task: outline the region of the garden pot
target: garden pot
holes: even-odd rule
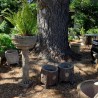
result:
[[[29,56],[28,58],[29,53],[29,49],[34,47],[35,44],[37,39],[37,36],[20,36],[16,35],[12,37],[13,42],[16,47],[16,48],[21,49],[22,53],[22,63],[23,77],[22,81],[20,82],[20,86],[26,87],[26,88],[30,86],[32,82],[29,78]]]
[[[74,65],[70,63],[66,62],[59,64],[58,69],[59,67],[59,82],[68,82],[73,83],[74,81],[73,82],[74,78]]]
[[[80,51],[81,44],[79,43],[72,43],[70,46],[73,52],[74,51],[75,53],[79,53]]]
[[[20,36],[16,35],[12,37],[13,42],[16,47],[16,48],[25,50],[28,49],[33,48],[34,44],[35,45],[37,38],[37,36]]]
[[[45,83],[46,88],[50,86],[54,85],[58,83],[58,68],[56,66],[50,65],[44,65],[41,70],[41,81],[44,85]]]
[[[95,95],[98,93],[98,80],[95,80],[91,79],[93,80],[88,80],[84,81],[77,86],[78,96],[80,98],[98,98],[97,96],[98,96],[98,95]]]
[[[5,50],[5,55],[7,62],[8,65],[13,64],[17,64],[15,63],[19,64],[19,58],[18,51],[16,50],[7,50],[6,52]]]

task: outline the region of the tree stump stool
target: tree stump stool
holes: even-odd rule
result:
[[[74,80],[74,68],[73,64],[66,62],[59,64],[58,69],[59,67],[59,82],[69,82],[73,84]]]
[[[46,88],[50,86],[56,85],[58,82],[58,68],[56,66],[50,65],[44,65],[41,70],[41,81],[44,85],[45,83]]]

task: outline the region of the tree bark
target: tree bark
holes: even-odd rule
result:
[[[68,29],[69,7],[69,1],[71,0],[38,0],[39,9],[38,12],[38,23],[39,31],[41,34],[42,39],[41,42],[41,47],[44,52],[43,53],[47,56],[48,56],[49,60],[51,58],[58,61],[62,59],[65,59],[65,57],[69,57],[70,55],[72,58],[72,52],[69,46],[68,39]]]

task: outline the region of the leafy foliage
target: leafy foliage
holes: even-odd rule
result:
[[[88,29],[93,29],[97,27],[98,27],[98,18],[97,20],[98,16],[98,1],[96,0],[71,0],[70,9],[70,10],[74,10],[75,11],[75,15],[73,15],[74,22],[75,24],[75,28],[79,28],[78,32],[80,32],[83,27],[85,29],[85,33],[88,33],[86,32],[90,30]]]
[[[26,35],[35,35],[36,34],[37,22],[37,14],[36,16],[37,12],[35,6],[36,8],[36,4],[34,4],[31,6],[28,4],[27,0],[22,0],[23,2],[22,3],[22,7],[18,10],[17,14],[16,12],[12,12],[12,11],[7,9],[2,12],[4,15],[5,13],[5,18],[14,25],[14,29],[13,27],[12,32],[17,33],[15,34]],[[31,10],[31,9],[33,5],[33,8],[35,9]]]
[[[91,33],[95,34],[98,34],[98,28],[91,28],[93,29],[89,29],[87,32],[87,34],[93,34]]]
[[[0,0],[0,11],[6,9],[4,8],[8,8],[14,11],[16,11],[18,9],[20,1],[18,0]]]
[[[0,55],[4,53],[7,49],[14,49],[15,48],[13,44],[12,43],[10,36],[7,34],[2,34],[4,33],[0,34]]]

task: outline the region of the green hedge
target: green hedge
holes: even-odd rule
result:
[[[0,34],[0,57],[3,53],[4,54],[5,51],[9,49],[15,49],[14,45],[12,44],[11,37],[7,34],[2,34],[4,33]]]

